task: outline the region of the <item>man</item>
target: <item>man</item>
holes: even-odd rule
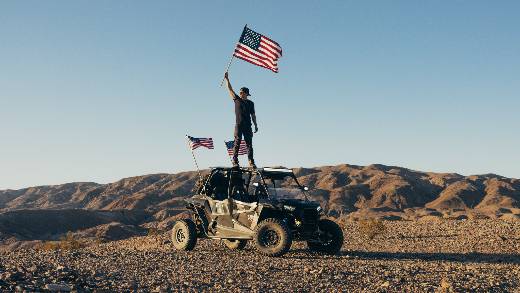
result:
[[[253,151],[252,140],[253,134],[251,126],[251,118],[255,126],[255,134],[258,130],[254,106],[254,103],[248,99],[249,93],[249,89],[245,87],[242,87],[238,96],[234,91],[230,83],[228,76],[228,72],[226,72],[224,77],[227,83],[229,93],[234,102],[235,106],[236,123],[235,128],[234,136],[233,163],[233,167],[239,167],[238,153],[242,137],[245,140],[248,150],[249,167],[256,168],[253,155]]]

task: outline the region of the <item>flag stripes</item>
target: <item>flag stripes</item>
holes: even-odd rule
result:
[[[194,150],[201,146],[210,149],[214,149],[213,141],[212,138],[197,138],[189,136],[188,137],[191,149]]]
[[[248,154],[248,150],[247,145],[244,140],[241,140],[240,146],[239,148],[238,155],[243,155]],[[234,140],[225,142],[226,148],[229,156],[233,156],[234,144]]]

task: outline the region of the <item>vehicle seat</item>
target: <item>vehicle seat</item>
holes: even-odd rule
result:
[[[221,172],[213,174],[213,175],[210,181],[211,191],[209,196],[217,200],[222,200],[227,198],[228,179],[227,181],[227,179]]]
[[[251,200],[248,192],[245,186],[245,181],[240,173],[236,173],[231,175],[231,197],[235,200],[241,201],[244,202],[251,202]]]
[[[258,183],[258,184],[259,185],[255,186],[254,195],[255,200],[258,200],[259,198],[263,198],[267,197],[266,188],[262,183]]]

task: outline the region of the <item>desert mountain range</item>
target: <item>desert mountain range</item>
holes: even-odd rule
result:
[[[426,216],[433,216],[461,218],[474,216],[496,218],[503,217],[518,218],[520,214],[520,180],[492,174],[465,176],[454,173],[437,173],[416,171],[400,167],[380,165],[359,166],[343,165],[294,169],[299,181],[310,188],[311,197],[320,202],[330,216],[346,216],[354,219],[362,217],[380,217],[388,219],[415,219]],[[145,227],[168,228],[177,214],[182,211],[184,198],[190,196],[198,177],[197,172],[184,172],[175,174],[155,174],[126,178],[111,184],[101,184],[86,182],[34,187],[17,190],[0,190],[0,241],[13,237],[20,239],[43,239],[69,231],[86,231],[95,227],[102,227],[104,232],[116,229],[123,239],[125,232],[136,232]]]

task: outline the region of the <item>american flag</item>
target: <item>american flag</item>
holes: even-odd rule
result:
[[[246,144],[244,140],[241,140],[240,146],[239,148],[238,155],[244,155],[248,153],[247,145]],[[226,142],[225,142],[228,153],[229,156],[233,156],[234,142],[235,141],[228,141]]]
[[[279,44],[269,38],[250,29],[245,26],[239,41],[236,47],[233,55],[238,58],[242,59],[253,64],[272,70],[274,72],[278,72],[278,66],[277,61],[282,55],[282,50]]]
[[[214,149],[213,141],[212,138],[197,138],[189,136],[187,136],[189,140],[191,149],[193,150],[199,147],[200,146],[205,147],[209,149]]]

